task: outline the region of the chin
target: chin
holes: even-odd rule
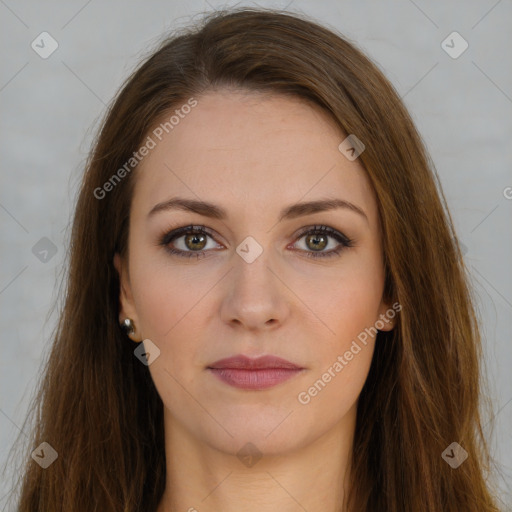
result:
[[[224,419],[220,422],[232,436],[231,438],[222,428],[203,433],[205,443],[222,452],[240,457],[248,452],[248,456],[253,453],[260,456],[278,456],[287,454],[303,447],[314,440],[315,434],[302,419],[298,422],[292,420],[293,412],[288,411],[282,415],[270,414],[266,416],[262,414],[249,419],[238,416],[230,421]]]

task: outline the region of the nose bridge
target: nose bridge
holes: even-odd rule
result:
[[[224,319],[230,321],[236,320],[247,327],[253,328],[262,327],[269,321],[282,320],[285,312],[284,306],[283,287],[276,275],[275,260],[270,247],[265,247],[252,236],[248,236],[237,246],[233,270],[230,274],[229,288],[223,310],[229,317]]]
[[[268,240],[263,241],[263,236],[259,235],[260,244],[254,236],[247,236],[236,248],[237,257],[235,259],[235,267],[232,278],[236,281],[234,285],[239,288],[238,292],[249,293],[254,296],[262,292],[268,296],[274,283],[270,282],[275,278],[270,270],[272,257],[271,253],[271,249],[269,245],[263,246]]]

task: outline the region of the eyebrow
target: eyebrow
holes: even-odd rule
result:
[[[293,204],[283,209],[279,216],[279,221],[294,219],[303,216],[341,208],[350,210],[362,216],[368,223],[368,218],[363,210],[353,203],[340,199],[321,199],[313,201],[304,202]],[[222,220],[225,220],[228,216],[226,210],[219,206],[209,202],[185,198],[175,197],[155,205],[148,214],[148,219],[159,212],[174,210],[183,210],[193,212],[206,217]]]

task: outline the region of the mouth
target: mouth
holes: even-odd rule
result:
[[[305,368],[283,359],[275,356],[264,356],[256,358],[250,358],[243,355],[240,355],[220,360],[208,366],[207,370],[223,382],[229,385],[240,389],[255,390],[263,390],[277,385],[303,372]]]

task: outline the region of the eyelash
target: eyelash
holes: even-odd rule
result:
[[[204,234],[213,238],[213,236],[207,227],[200,225],[190,225],[175,229],[165,233],[160,239],[159,244],[165,248],[170,254],[188,258],[195,257],[199,259],[202,255],[204,258],[207,251],[183,251],[169,246],[169,244],[184,234]],[[325,258],[337,256],[346,248],[353,246],[353,241],[341,233],[334,229],[324,225],[315,225],[304,229],[298,236],[298,240],[306,235],[313,234],[322,234],[330,236],[340,243],[338,247],[327,252],[317,252],[300,250],[300,252],[304,252],[307,257],[316,258]]]

